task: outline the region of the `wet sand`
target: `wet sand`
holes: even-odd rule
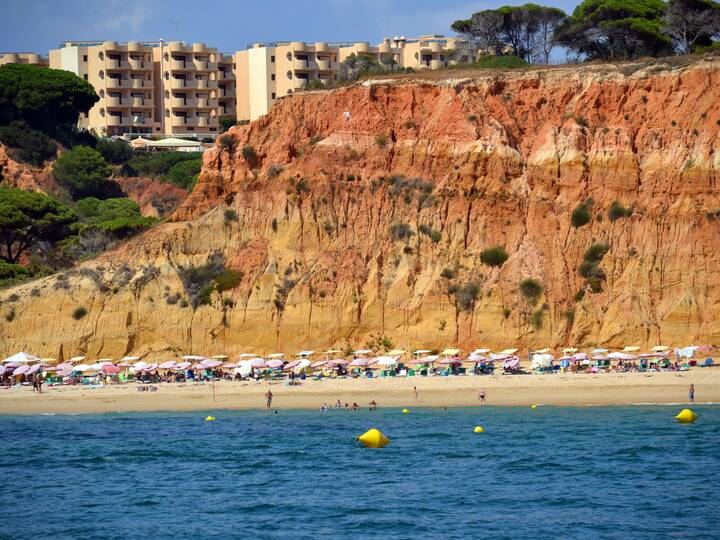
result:
[[[158,392],[138,392],[136,383],[98,387],[69,386],[45,387],[41,395],[33,392],[30,386],[0,390],[0,414],[87,413],[140,411],[187,411],[217,409],[241,409],[264,408],[264,395],[269,388],[274,393],[273,408],[281,409],[304,408],[320,408],[325,401],[331,406],[339,399],[343,404],[356,402],[363,408],[374,399],[380,407],[440,407],[479,406],[478,392],[482,388],[486,391],[488,405],[507,405],[526,406],[532,404],[587,406],[663,403],[683,404],[687,402],[688,386],[695,383],[697,403],[720,403],[720,368],[695,368],[684,372],[523,375],[463,376],[453,377],[398,377],[375,379],[341,379],[307,380],[300,386],[289,386],[282,381],[244,382],[219,381],[214,384],[204,383],[157,384]],[[414,400],[413,386],[417,386],[420,402]]]

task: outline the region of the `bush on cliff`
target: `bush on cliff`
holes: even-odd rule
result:
[[[631,216],[632,214],[632,209],[627,208],[619,201],[614,201],[611,205],[608,212],[608,216],[611,222],[613,222],[619,219]]]
[[[102,156],[109,163],[117,165],[125,163],[133,157],[133,151],[129,144],[122,140],[118,139],[101,139],[97,141],[95,148]]]
[[[574,209],[571,215],[571,223],[574,228],[579,228],[589,223],[592,218],[592,214],[590,209],[587,203],[583,203]]]
[[[500,246],[495,246],[490,248],[489,248],[482,251],[480,257],[482,263],[491,267],[500,267],[508,260],[508,255],[504,247]]]
[[[180,162],[198,159],[198,155],[190,152],[172,152],[150,153],[143,152],[137,153],[121,168],[121,173],[126,176],[145,176],[169,180],[166,176],[174,165]]]
[[[155,218],[142,216],[138,204],[129,198],[115,198],[103,200],[91,197],[77,201],[76,207],[86,226],[94,227],[108,234],[115,239],[123,239],[147,229],[159,221]]]
[[[519,283],[519,289],[522,295],[531,305],[536,305],[543,291],[543,286],[538,280],[531,278],[526,278]]]
[[[194,159],[192,160],[181,161],[174,164],[167,173],[167,179],[174,185],[190,191],[192,191],[197,181],[202,165],[202,159]]]
[[[6,126],[0,126],[0,142],[9,147],[9,154],[11,158],[17,161],[40,166],[47,160],[55,157],[56,153],[56,147],[50,138],[41,132],[30,128],[23,122],[14,122],[10,125]]]
[[[81,196],[102,195],[108,188],[108,179],[112,171],[108,164],[99,152],[86,146],[78,146],[61,155],[53,166],[53,174],[58,181],[70,190],[74,196]]]

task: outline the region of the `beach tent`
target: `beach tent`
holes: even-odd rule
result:
[[[380,366],[384,366],[386,367],[391,366],[395,366],[397,363],[397,359],[392,357],[388,355],[389,356],[383,356],[377,357],[374,359],[376,363]]]
[[[32,363],[39,362],[40,358],[29,354],[24,352],[20,352],[6,358],[1,362],[5,364],[12,363],[21,364],[28,363]]]
[[[139,138],[133,139],[130,143],[130,147],[133,149],[146,149],[149,142],[150,143],[154,141],[140,137],[137,137]]]
[[[544,353],[536,353],[532,355],[531,364],[533,369],[543,368],[547,368],[551,367],[554,358],[552,354]]]
[[[158,141],[148,141],[146,144],[146,148],[150,149],[167,150],[185,152],[203,152],[202,144],[198,141],[175,138],[169,138]]]

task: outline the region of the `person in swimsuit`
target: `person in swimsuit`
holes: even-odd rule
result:
[[[691,384],[689,388],[688,395],[689,403],[694,403],[694,395],[695,393],[694,384]]]
[[[273,394],[272,394],[271,390],[268,390],[265,395],[266,401],[266,407],[269,409],[271,406],[273,398]]]
[[[481,405],[485,405],[486,403],[486,393],[484,389],[480,389],[478,396],[479,401],[480,399]]]

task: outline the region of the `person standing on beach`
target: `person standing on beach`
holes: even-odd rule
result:
[[[691,384],[689,388],[688,394],[688,398],[690,404],[694,403],[695,392],[694,385],[695,384]]]
[[[485,388],[481,388],[478,395],[478,398],[481,403],[481,405],[485,405],[486,403],[486,393],[484,389]]]
[[[417,388],[415,385],[413,388],[414,400],[415,402],[419,402],[420,401],[419,397],[419,393]]]
[[[265,395],[266,401],[266,406],[269,410],[271,407],[272,402],[273,398],[273,395],[271,391],[272,390],[268,390]]]

